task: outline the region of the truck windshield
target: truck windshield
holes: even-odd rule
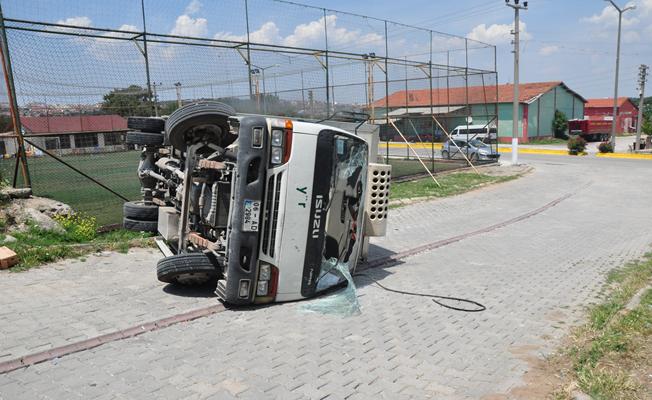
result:
[[[340,263],[354,263],[361,242],[362,226],[362,211],[365,195],[365,188],[367,169],[367,143],[360,139],[327,130],[319,133],[315,161],[315,169],[311,216],[302,288],[302,295],[312,295],[317,291],[338,283],[341,276],[334,274],[335,266]]]

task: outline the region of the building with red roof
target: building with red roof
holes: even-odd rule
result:
[[[468,124],[497,126],[499,139],[507,142],[512,135],[513,91],[513,84],[492,85],[427,89],[402,90],[392,93],[386,98],[379,99],[373,103],[375,117],[379,125],[383,123],[382,119],[387,117],[385,111],[389,111],[389,117],[394,119],[397,126],[402,122],[406,132],[417,130],[428,135],[430,127],[431,111],[442,124],[449,131],[460,125]],[[585,99],[561,81],[549,82],[523,83],[519,85],[519,137],[525,142],[532,138],[553,136],[553,124],[555,109],[563,112],[568,119],[583,118]]]
[[[637,106],[627,97],[619,97],[617,100],[616,132],[620,134],[627,133],[632,133],[636,131],[638,111]],[[613,98],[588,99],[585,108],[585,118],[592,120],[598,120],[613,121]]]
[[[25,137],[40,147],[58,154],[77,154],[101,152],[122,151],[127,149],[124,139],[127,128],[127,120],[119,115],[77,115],[71,116],[56,115],[54,116],[20,116],[21,123]],[[13,132],[8,132],[0,135],[0,156],[13,154],[17,151]]]

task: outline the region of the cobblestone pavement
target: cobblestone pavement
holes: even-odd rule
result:
[[[386,286],[398,289],[470,298],[487,305],[487,312],[467,314],[444,309],[425,298],[405,296],[380,290],[365,277],[356,278],[362,314],[350,318],[302,312],[300,302],[247,310],[232,310],[71,355],[0,376],[0,398],[102,399],[107,398],[332,399],[466,399],[515,397],[509,391],[523,384],[529,357],[547,354],[582,316],[584,305],[596,300],[607,271],[648,251],[652,233],[645,218],[652,191],[638,185],[645,181],[649,162],[616,160],[561,161],[557,158],[533,157],[534,172],[522,179],[439,201],[427,202],[392,210],[390,233],[372,247],[372,259],[489,226],[525,213],[571,192],[573,196],[528,219],[405,259],[400,265],[365,272]],[[4,306],[7,292],[18,290],[6,283],[7,277],[19,281],[19,290],[52,297],[51,302],[25,295],[11,305],[19,314],[2,312],[2,355],[7,344],[30,342],[35,330],[12,331],[3,325],[33,327],[26,320],[45,317],[44,327],[58,327],[66,311],[61,304],[75,310],[85,298],[101,295],[103,285],[131,285],[131,291],[117,292],[99,312],[108,324],[159,315],[169,306],[170,315],[183,308],[211,304],[216,300],[189,298],[163,293],[150,272],[156,256],[139,251],[140,262],[125,268],[128,258],[106,258],[116,270],[132,270],[120,279],[92,284],[95,265],[60,268],[47,267],[24,274],[0,275]],[[77,288],[77,293],[58,303],[56,279],[73,279],[77,274],[97,291]],[[87,322],[89,313],[73,311],[72,317]],[[53,328],[53,341],[61,341],[60,331]],[[40,307],[36,313],[30,309],[32,303]]]

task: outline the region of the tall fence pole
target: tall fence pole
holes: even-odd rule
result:
[[[428,75],[429,79],[429,94],[430,112],[431,116],[434,116],[433,101],[433,93],[432,70],[432,55],[433,47],[432,49],[433,41],[433,33],[431,29],[429,32],[429,43],[430,48],[429,55],[429,71]],[[434,150],[435,130],[434,121],[431,117],[430,125],[431,123],[431,168],[434,173],[434,159],[435,157]]]
[[[148,53],[147,32],[146,17],[144,1],[146,0],[141,0],[141,7],[143,26],[143,55],[145,59],[145,65],[146,79],[148,98],[154,112],[156,113],[156,107],[154,103],[153,94],[151,83],[150,70]]]
[[[385,68],[385,103],[386,125],[387,130],[386,135],[386,163],[389,164],[389,135],[390,129],[389,122],[390,124],[389,113],[389,78],[388,59],[389,55],[388,46],[388,31],[387,22],[385,19],[384,23],[385,43],[385,58],[384,62]]]
[[[324,25],[325,41],[325,66],[326,88],[326,117],[330,117],[330,88],[329,65],[329,55],[328,40],[327,17],[327,13],[325,7],[323,10]]]
[[[12,186],[17,188],[18,169],[19,163],[21,167],[24,185],[31,188],[31,180],[28,167],[24,141],[23,137],[18,105],[16,96],[15,87],[7,37],[4,17],[1,2],[0,3],[0,43],[2,60],[2,64],[9,102],[11,111],[13,127],[17,137],[18,147],[18,156],[16,160],[16,166],[14,172]]]
[[[247,54],[247,58],[246,63],[249,89],[249,93],[250,101],[253,101],[253,89],[252,85],[251,62],[250,38],[249,12],[248,5],[248,0],[244,0],[245,8],[246,29],[247,33],[247,42],[246,46]]]

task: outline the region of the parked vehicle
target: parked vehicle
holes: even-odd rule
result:
[[[479,139],[484,141],[497,139],[497,128],[486,125],[460,125],[455,128],[450,132],[451,138],[455,139],[464,140]]]
[[[473,139],[469,141],[458,139],[452,139],[454,140],[449,140],[444,143],[442,149],[442,158],[446,159],[457,158],[464,158],[463,153],[470,161],[485,160],[497,160],[500,156],[496,148],[489,145],[478,139]]]
[[[568,130],[570,135],[575,135],[580,136],[587,141],[604,141],[610,138],[612,122],[607,120],[572,119],[568,121]]]
[[[369,237],[385,235],[391,166],[371,163],[377,149],[377,127],[373,147],[359,135],[327,124],[254,115],[238,115],[230,106],[215,102],[202,102],[181,107],[166,119],[140,118],[156,128],[128,133],[128,141],[143,147],[139,171],[144,201],[125,203],[125,227],[158,231],[157,244],[165,256],[157,265],[158,280],[175,284],[198,284],[217,279],[216,293],[221,300],[234,305],[294,300],[312,296],[342,282],[345,278],[335,269],[343,266],[352,271],[366,252]]]

